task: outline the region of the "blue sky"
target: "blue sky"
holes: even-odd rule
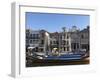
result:
[[[66,27],[68,29],[72,27],[72,26],[76,26],[80,29],[86,28],[86,25],[87,27],[90,23],[90,16],[86,15],[81,15],[67,14],[58,14],[44,13],[40,13],[26,12],[26,16],[25,14],[26,20],[26,27],[29,28],[34,29],[32,30],[44,29],[50,32],[61,31],[62,29],[62,27]]]

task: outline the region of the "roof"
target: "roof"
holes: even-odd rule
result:
[[[89,27],[86,28],[80,31],[81,32],[89,32]]]

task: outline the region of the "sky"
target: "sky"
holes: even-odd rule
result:
[[[26,20],[25,18],[26,22],[26,28],[31,28],[29,29],[37,30],[44,29],[50,32],[54,32],[58,31],[58,32],[62,30],[62,27],[66,27],[66,29],[69,29],[73,27],[71,26],[76,26],[81,30],[87,27],[90,23],[90,16],[88,15],[82,15],[68,14],[60,14],[56,13],[58,14],[52,13],[40,13],[26,12],[25,16]]]

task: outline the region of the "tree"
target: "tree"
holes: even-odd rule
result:
[[[62,27],[63,32],[66,32],[66,27]]]

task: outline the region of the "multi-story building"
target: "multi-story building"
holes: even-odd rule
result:
[[[57,48],[58,51],[59,49],[59,33],[57,32],[53,32],[55,33],[50,33],[50,50],[51,52],[53,48]]]
[[[59,44],[60,48],[60,52],[70,52],[71,50],[71,39],[70,34],[66,29],[66,27],[61,28],[64,30],[58,35],[60,35],[59,40],[60,46]]]
[[[42,30],[36,30],[26,29],[26,48],[29,47],[33,47],[35,52],[45,52],[47,48],[46,47],[47,40],[46,39],[46,34],[44,34],[48,31]]]
[[[71,41],[71,51],[79,51],[80,47],[80,37],[79,33],[80,35],[80,30],[75,26],[73,26],[69,33],[70,33]]]
[[[77,30],[75,32],[75,30],[70,32],[71,38],[71,44],[72,48],[71,46],[72,51],[78,51],[82,50],[89,51],[89,26],[86,26],[88,27],[82,30],[75,29]]]
[[[89,26],[86,26],[88,27],[80,31],[79,36],[80,34],[80,49],[86,49],[84,50],[89,51],[89,36],[90,38],[89,33]]]
[[[33,31],[35,30],[26,29],[26,48],[29,47],[35,47],[35,51],[38,51],[38,47],[40,43],[39,44],[40,40],[40,31],[35,31],[37,30]]]

